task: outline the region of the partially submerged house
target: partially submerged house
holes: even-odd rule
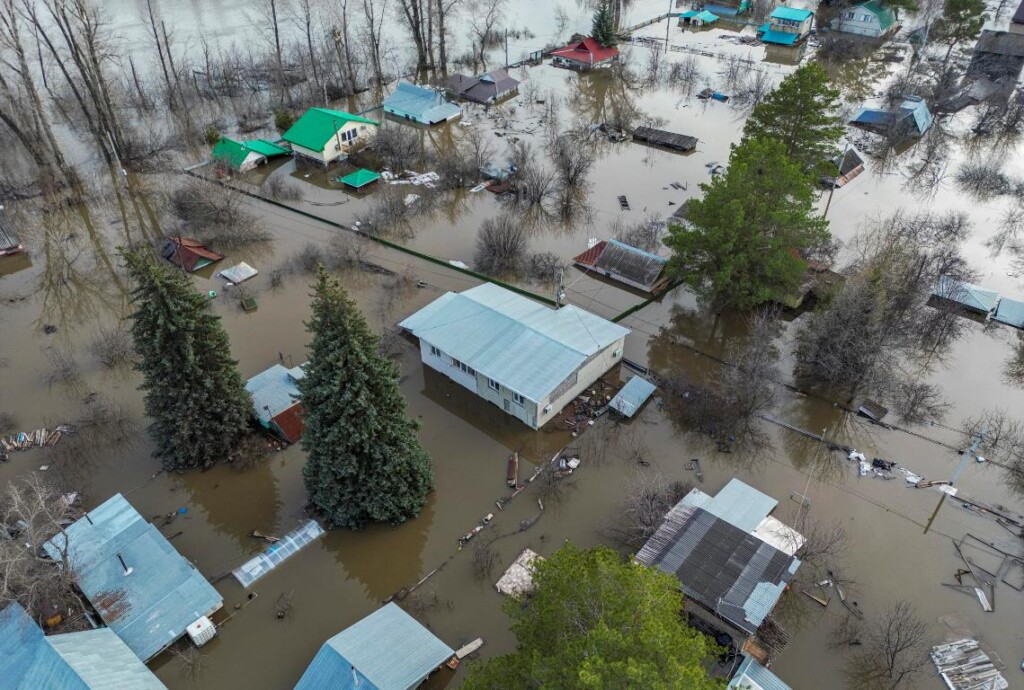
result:
[[[266,140],[255,140],[246,142],[233,140],[227,137],[221,137],[212,150],[212,158],[240,172],[245,172],[265,163],[269,158],[288,155],[292,152],[287,148]]]
[[[599,67],[607,66],[619,59],[619,51],[613,46],[604,46],[590,36],[552,52],[552,66],[561,67],[583,71]]]
[[[840,11],[831,23],[831,28],[835,31],[857,35],[876,39],[881,38],[898,29],[899,25],[893,10],[877,0],[870,1],[850,6]]]
[[[455,656],[455,652],[396,604],[392,602],[347,628],[324,643],[296,685],[294,690],[412,690],[420,685],[428,676]]]
[[[491,104],[517,93],[520,82],[512,77],[503,69],[497,69],[477,77],[456,73],[449,78],[446,86],[449,92],[462,99],[482,104]]]
[[[12,603],[0,611],[0,687],[4,690],[167,690],[165,686],[109,627],[45,636],[42,630],[18,603]]]
[[[794,555],[805,542],[801,535],[770,515],[779,502],[737,479],[732,479],[717,495],[711,496],[697,489],[692,490],[665,517],[664,522],[636,556],[638,563],[678,576],[690,614],[708,616],[733,637],[747,640],[736,645],[764,661],[770,654],[771,643],[755,639],[802,562]]]
[[[853,125],[869,131],[889,136],[919,138],[931,127],[933,119],[926,102],[918,96],[906,96],[898,108],[889,110],[865,108],[851,121]]]
[[[16,232],[9,218],[4,211],[2,206],[0,206],[0,256],[15,254],[23,251],[23,246],[20,237]]]
[[[430,125],[452,120],[458,118],[462,113],[461,107],[446,100],[443,94],[432,89],[400,81],[393,92],[384,101],[383,106],[384,112],[394,116],[423,124]]]
[[[624,342],[628,329],[572,305],[554,309],[489,282],[460,293],[448,292],[401,322],[399,326],[419,338],[422,362],[534,429],[539,429],[622,358]]]
[[[678,20],[679,26],[684,26],[699,27],[712,24],[717,21],[719,17],[706,9],[700,10],[689,10],[680,14]]]
[[[632,135],[634,141],[660,146],[683,152],[689,152],[694,150],[699,140],[695,137],[644,126],[635,128]]]
[[[1004,297],[999,300],[998,305],[992,319],[997,322],[1005,324],[1017,328],[1024,329],[1024,302],[1017,300]]]
[[[652,293],[659,292],[669,285],[669,280],[664,274],[668,259],[613,239],[600,241],[572,259],[578,267],[587,272],[593,272],[637,289]]]
[[[1024,34],[1010,31],[986,30],[982,31],[976,43],[966,76],[967,80],[983,78],[995,83],[1004,85],[1008,91],[1013,89],[1024,68]]]
[[[379,125],[376,121],[341,111],[322,108],[309,108],[281,137],[290,144],[294,152],[325,166],[332,161],[346,157],[350,152],[367,144],[373,138]]]
[[[792,46],[803,40],[810,33],[814,15],[813,11],[785,6],[779,6],[774,9],[769,17],[769,21],[758,29],[762,42],[782,46]]]
[[[96,610],[105,624],[145,663],[184,635],[197,622],[204,631],[213,628],[208,617],[222,607],[222,597],[194,566],[178,553],[164,535],[136,511],[121,494],[116,494],[72,524],[44,545],[45,553],[58,562],[66,552],[77,586]]]
[[[304,377],[303,364],[289,369],[280,364],[276,364],[247,380],[246,387],[253,401],[253,413],[262,426],[290,443],[295,443],[300,441],[304,428],[302,403],[298,400],[299,392],[297,382]]]
[[[824,175],[820,178],[821,184],[827,188],[840,188],[859,175],[865,170],[864,160],[853,146],[848,146],[845,151],[832,159],[833,168],[830,174]]]
[[[160,256],[166,260],[190,273],[222,260],[224,256],[209,249],[197,240],[190,238],[173,236],[166,239],[160,249]]]
[[[753,9],[753,3],[749,0],[712,0],[712,2],[707,2],[703,3],[703,10],[710,12],[719,17],[735,17],[739,15],[747,13]],[[677,1],[677,7],[684,3]]]
[[[940,276],[931,295],[938,300],[958,307],[967,311],[987,318],[996,309],[1000,299],[998,293],[967,282],[958,280],[948,276]]]

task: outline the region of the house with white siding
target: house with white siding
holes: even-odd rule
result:
[[[282,135],[282,139],[290,144],[295,153],[325,165],[335,160],[346,158],[349,153],[367,144],[375,136],[379,123],[375,121],[345,112],[322,108],[310,108]]]
[[[535,429],[539,429],[613,366],[622,359],[624,342],[628,329],[572,305],[554,309],[497,285],[486,283],[461,293],[448,292],[401,322],[399,326],[419,339],[422,362]]]
[[[873,38],[881,38],[898,26],[895,15],[892,9],[874,0],[851,6],[841,11],[832,21],[832,30]]]

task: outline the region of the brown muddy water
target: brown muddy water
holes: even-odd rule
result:
[[[970,533],[1020,550],[1003,528],[947,500],[927,534],[924,530],[941,494],[856,475],[851,463],[799,435],[765,423],[767,443],[755,451],[720,454],[706,441],[680,431],[653,400],[637,419],[623,423],[604,418],[578,440],[559,430],[531,431],[421,365],[414,346],[401,345],[402,391],[434,463],[437,488],[420,517],[400,527],[329,533],[254,585],[254,601],[231,577],[217,582],[226,602],[220,636],[203,649],[199,676],[189,678],[182,663],[166,653],[152,667],[170,688],[291,688],[324,640],[373,610],[382,600],[444,566],[402,604],[454,648],[481,635],[486,656],[506,652],[515,645],[492,582],[524,546],[548,555],[567,539],[585,546],[606,543],[626,492],[640,474],[696,480],[683,464],[700,457],[706,491],[714,492],[734,475],[779,499],[778,518],[790,522],[797,513],[792,491],[809,495],[811,520],[841,520],[851,541],[838,566],[869,622],[899,599],[912,602],[936,643],[963,626],[1004,659],[1011,687],[1023,687],[1024,595],[1000,585],[994,613],[983,613],[976,600],[943,586],[960,565],[950,540]],[[249,532],[283,534],[303,518],[302,450],[290,447],[249,472],[226,467],[180,475],[155,474],[134,372],[105,369],[88,350],[98,329],[122,317],[128,307],[114,248],[129,239],[154,238],[174,227],[160,222],[155,199],[168,179],[136,179],[128,191],[101,175],[96,185],[110,197],[84,213],[36,217],[15,207],[31,255],[0,260],[0,412],[13,413],[21,429],[79,419],[90,392],[134,410],[141,423],[126,445],[102,436],[69,455],[58,448],[16,453],[0,469],[0,484],[49,464],[48,476],[84,493],[90,508],[119,490],[146,516],[160,516],[184,506],[189,512],[164,530],[209,579],[217,578],[262,549]],[[590,182],[587,219],[537,225],[529,249],[554,251],[566,259],[585,249],[588,237],[606,237],[613,223],[669,214],[708,178],[706,163],[725,160],[742,127],[743,112],[734,104],[702,103],[683,91],[661,88],[620,89],[601,76],[584,78],[545,66],[524,72],[541,94],[560,93],[562,122],[601,122],[615,99],[626,99],[666,128],[700,137],[697,152],[684,156],[633,144],[603,145]],[[269,205],[247,200],[274,234],[271,244],[230,253],[225,265],[244,259],[262,272],[250,285],[259,311],[245,314],[219,278],[196,276],[197,289],[218,291],[212,306],[222,317],[243,376],[250,376],[281,359],[290,364],[304,361],[309,277],[291,274],[274,288],[269,274],[307,243],[324,244],[337,229]],[[828,214],[836,237],[848,241],[867,218],[901,209],[965,209],[975,222],[966,253],[987,286],[1015,295],[1023,289],[1005,257],[991,258],[983,245],[1008,201],[970,199],[948,177],[926,190],[909,187],[905,169],[917,153],[912,147],[895,167],[869,171],[835,194]],[[717,355],[743,334],[742,320],[701,312],[688,292],[679,289],[627,318],[626,357],[666,373],[684,372],[698,378],[717,364],[679,344]],[[919,436],[869,425],[824,401],[780,389],[776,416],[877,456],[893,459],[926,477],[948,477],[959,458],[942,444],[965,445],[953,430],[937,426],[913,428]],[[941,368],[927,375],[954,404],[943,424],[952,428],[987,408],[1023,410],[1024,392],[1002,376],[1017,334],[972,323]],[[408,271],[425,286],[396,290],[388,277],[356,271],[343,274],[344,283],[376,329],[388,328],[444,291],[471,288],[474,278],[376,245],[369,260],[397,272]],[[828,633],[845,612],[835,600],[825,610],[804,597],[789,594],[779,614],[794,640],[773,667],[796,690],[843,687],[844,651],[827,648]],[[436,256],[471,263],[479,222],[502,211],[499,201],[485,193],[453,193],[434,215],[422,217],[404,244]],[[493,501],[505,495],[505,458],[516,450],[530,463],[544,462],[567,443],[579,448],[584,466],[553,489],[537,482],[499,512]],[[313,184],[289,162],[271,171],[303,189],[298,207],[350,224],[372,201]],[[610,317],[643,298],[570,269],[566,275],[569,302]],[[542,108],[522,94],[489,117],[471,109],[466,119],[490,130],[538,140]],[[1024,511],[1022,501],[1007,490],[997,466],[971,464],[957,484],[964,493]],[[493,539],[500,556],[494,574],[479,580],[457,540],[489,512],[497,516],[478,538]],[[55,349],[73,354],[81,375],[72,383],[47,382]],[[697,89],[722,82],[722,62],[705,58]],[[276,598],[293,591],[292,613],[282,621],[273,615]],[[955,140],[949,149],[949,175],[971,154]],[[1004,150],[1010,175],[1022,173],[1019,149]],[[918,688],[943,687],[927,666]],[[464,669],[433,681],[457,687]],[[962,128],[972,115],[968,109],[949,125]],[[616,196],[628,195],[632,211],[620,211]],[[788,375],[792,363],[786,346],[781,369]],[[519,532],[520,522],[539,516],[532,528]],[[877,64],[868,72],[881,79],[885,68]],[[800,320],[786,325],[786,344]],[[550,286],[523,284],[545,295]],[[775,79],[786,69],[767,65]],[[640,65],[645,49],[632,48]]]

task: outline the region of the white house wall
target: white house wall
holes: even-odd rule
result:
[[[376,125],[347,121],[326,144],[323,152],[311,150],[293,143],[291,148],[297,153],[325,164],[348,154],[355,146],[367,143],[375,135]],[[338,142],[343,133],[354,129],[358,131],[355,139],[350,142]]]
[[[881,36],[881,32],[880,25],[876,16],[868,11],[858,7],[852,7],[841,12],[834,23],[837,31],[876,38]],[[846,14],[850,12],[854,13],[855,19],[850,19],[846,18]],[[869,19],[860,19],[865,16]]]
[[[239,167],[240,172],[251,170],[265,162],[266,158],[261,154],[254,152],[250,152]]]
[[[570,388],[554,400],[542,401],[538,406],[538,421],[537,428],[541,427],[561,411],[570,402],[593,384],[601,376],[621,360],[624,346],[624,336],[608,346],[595,357],[578,370],[576,385]],[[551,410],[544,413],[545,407],[550,404]]]

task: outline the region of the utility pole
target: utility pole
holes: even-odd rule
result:
[[[829,196],[823,214],[823,219],[826,218],[832,199],[836,185],[835,183],[842,174],[842,168],[847,153],[849,149],[849,142],[846,142],[837,167],[837,178],[830,186]]]
[[[671,20],[674,0],[668,0],[669,2],[666,23],[666,32],[665,51],[667,55],[669,47]]]
[[[505,61],[505,68],[507,69],[509,65],[508,50],[508,32],[507,27],[504,31],[504,39]]]
[[[954,470],[948,483],[951,487],[954,485],[972,457],[976,458],[979,462],[983,462],[983,458],[978,459],[977,452],[987,432],[987,422],[984,422],[974,437],[971,446],[964,452],[962,460]],[[925,526],[924,533],[927,534],[938,514],[945,500],[949,494],[943,490],[940,500]]]
[[[563,288],[563,270],[559,269],[556,282],[555,297],[555,302],[556,310],[561,308],[565,296],[565,292]]]

